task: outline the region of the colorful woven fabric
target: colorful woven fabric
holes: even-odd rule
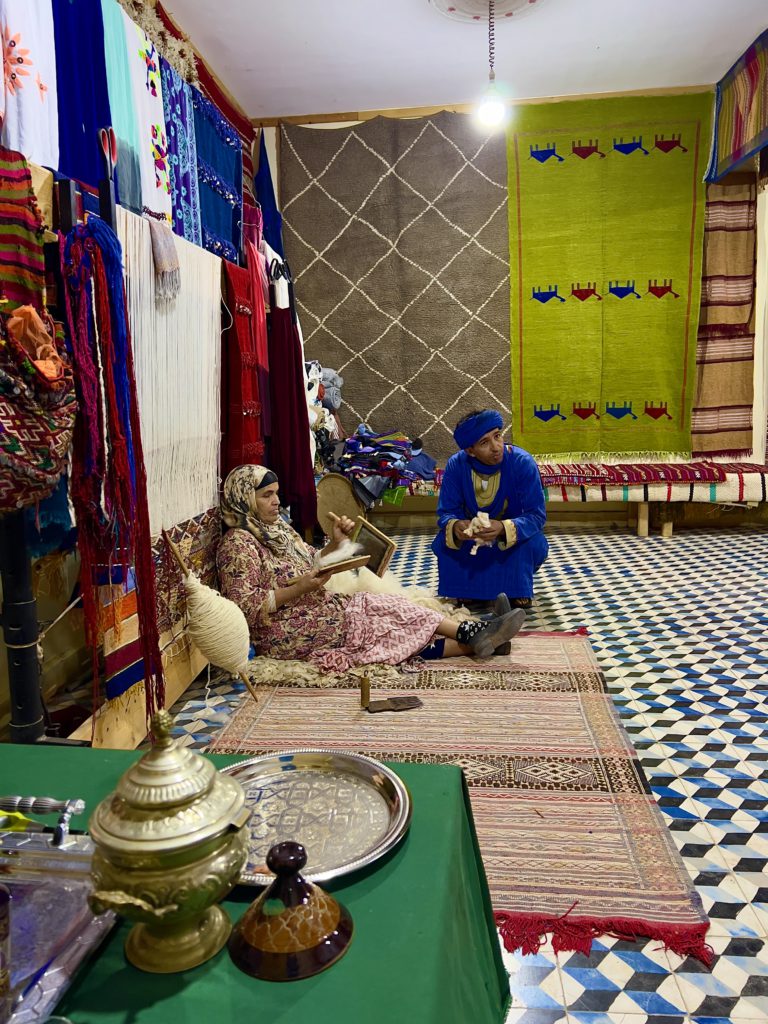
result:
[[[100,0],[80,0],[76,3],[56,1],[53,5],[55,35],[58,100],[59,159],[56,166],[61,173],[96,188],[105,174],[98,136],[99,129],[112,125],[105,58],[105,37]]]
[[[753,371],[757,184],[754,175],[743,174],[708,186],[706,200],[702,290],[697,351],[697,373],[692,424],[694,454],[699,455],[737,456],[752,453],[752,411],[754,395]]]
[[[126,580],[131,566],[135,575],[147,716],[164,703],[164,684],[159,642],[144,461],[124,285],[122,251],[115,232],[98,218],[90,218],[87,225],[77,225],[60,243],[61,269],[80,411],[74,437],[71,494],[78,526],[82,589],[86,639],[92,651],[94,674],[94,704],[98,701],[98,660],[101,623],[96,588],[100,567],[116,567]]]
[[[695,462],[686,464],[674,463],[644,464],[618,464],[566,465],[538,464],[543,486],[620,485],[631,485],[662,482],[723,482],[727,475],[721,465],[714,463]]]
[[[4,146],[22,153],[30,160],[52,167],[58,167],[59,147],[56,61],[52,4],[51,0],[40,0],[32,4],[27,0],[0,0],[0,46],[2,50],[3,80],[0,84],[0,140]]]
[[[45,283],[43,241],[44,224],[32,187],[32,180],[28,165],[22,154],[0,146],[0,293],[1,311],[8,312],[20,305],[29,304],[41,311],[44,307],[44,293]]]
[[[704,187],[702,183],[703,147],[708,136],[711,96],[704,94],[673,97],[613,98],[520,107],[508,135],[513,437],[517,445],[553,461],[579,461],[620,454],[651,461],[655,455],[691,455],[690,432],[701,272]]]
[[[243,187],[242,142],[237,131],[221,113],[215,105],[196,89],[191,89],[197,156],[197,172],[200,196],[200,210],[203,247],[221,257],[236,263],[241,244]]]
[[[716,86],[715,117],[711,155],[706,177],[708,181],[717,181],[739,164],[768,145],[768,29],[766,29],[734,64]]]
[[[199,56],[195,54],[195,61],[199,87],[202,92],[219,110],[237,130],[242,144],[243,189],[245,205],[252,207],[254,203],[253,182],[254,175],[253,150],[256,133],[253,125],[242,109],[236,106],[229,95],[219,84],[205,63]],[[184,40],[184,36],[160,2],[156,0],[155,9],[170,35],[177,40]]]
[[[135,115],[138,128],[138,158],[141,184],[142,212],[154,218],[171,221],[171,190],[169,173],[168,148],[165,125],[159,58],[156,48],[143,29],[134,23],[123,10],[128,72],[130,77]]]
[[[768,498],[768,467],[744,463],[718,463],[717,467],[725,473],[725,479],[721,481],[664,482],[620,485],[615,484],[595,483],[575,485],[557,484],[545,487],[545,498],[547,502],[651,502],[671,503],[686,502],[728,505],[746,502],[765,502]]]
[[[9,316],[0,318],[0,468],[0,512],[6,512],[32,505],[53,493],[65,468],[71,442],[77,408],[72,373],[64,352],[63,332],[57,331],[49,317],[44,320],[51,344],[59,354],[57,373],[52,374],[45,369],[51,366],[51,359],[44,362],[32,358],[29,348],[18,342],[8,327]]]
[[[534,953],[549,933],[556,951],[578,950],[588,955],[594,937],[618,933],[626,938],[653,937],[672,950],[710,960],[705,938],[709,922],[651,794],[637,755],[620,723],[586,637],[572,634],[526,634],[514,640],[511,656],[480,664],[466,657],[431,663],[417,674],[403,673],[401,690],[416,690],[425,702],[408,729],[394,716],[383,716],[374,730],[361,710],[353,679],[320,688],[285,685],[263,687],[263,698],[241,704],[210,749],[244,754],[306,746],[353,750],[389,761],[456,764],[464,769],[497,922],[507,949]],[[258,685],[258,660],[253,663],[253,676]]]
[[[199,191],[197,172],[197,156],[191,88],[161,56],[160,62],[163,87],[163,99],[169,159],[169,169],[171,188],[173,227],[175,233],[198,245],[202,245]]]

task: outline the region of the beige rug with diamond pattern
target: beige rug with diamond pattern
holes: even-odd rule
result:
[[[283,125],[280,140],[280,184],[286,256],[292,269],[307,355],[344,376],[342,420],[349,431],[364,420],[375,431],[401,430],[412,437],[421,437],[426,451],[440,459],[456,450],[450,433],[458,418],[472,409],[490,406],[506,410],[509,404],[509,320],[506,163],[504,135],[482,136],[468,115],[443,112],[425,119],[377,118],[349,128],[326,130]]]

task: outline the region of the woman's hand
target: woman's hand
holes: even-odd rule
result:
[[[340,517],[331,512],[328,512],[333,524],[331,541],[334,548],[350,537],[355,527],[355,522],[351,519],[345,516]]]
[[[328,573],[322,573],[320,569],[314,568],[309,573],[297,578],[292,585],[296,587],[300,596],[313,593],[323,588],[330,578],[332,574]]]

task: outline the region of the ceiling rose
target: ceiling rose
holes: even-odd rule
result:
[[[451,19],[464,22],[488,22],[488,0],[429,0],[430,4],[442,14]],[[543,0],[496,0],[495,7],[495,14],[497,25],[505,19],[519,18],[540,6]]]

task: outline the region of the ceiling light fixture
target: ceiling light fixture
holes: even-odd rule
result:
[[[503,125],[507,118],[507,106],[496,83],[495,72],[495,0],[488,0],[488,55],[489,69],[488,84],[478,104],[475,115],[479,123],[486,128],[495,129]]]

